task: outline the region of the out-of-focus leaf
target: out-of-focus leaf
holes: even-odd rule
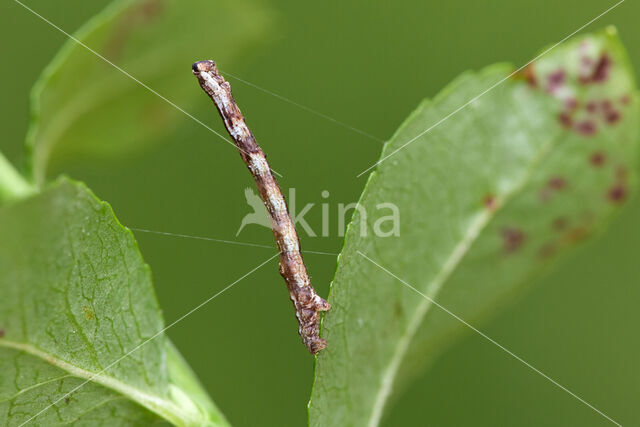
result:
[[[437,354],[456,331],[466,326],[390,275],[384,268],[465,320],[472,323],[507,298],[527,278],[600,229],[628,197],[634,182],[638,142],[638,98],[627,56],[613,29],[575,38],[543,56],[524,72],[507,80],[381,163],[369,180],[360,202],[368,217],[357,211],[349,228],[330,296],[331,310],[326,316],[322,330],[329,346],[318,356],[309,417],[312,426],[377,426],[388,401]],[[465,73],[431,101],[424,101],[383,149],[383,158],[483,91],[510,74],[513,67],[497,64],[478,73]],[[382,203],[394,203],[400,211],[400,236],[384,237],[373,233],[377,206]],[[360,233],[363,222],[368,228],[367,236]],[[388,231],[388,220],[381,230]]]
[[[35,192],[35,188],[27,182],[24,178],[4,156],[0,151],[0,204],[9,201],[25,197]]]
[[[149,267],[144,263],[132,234],[120,225],[109,206],[98,200],[84,185],[61,179],[39,194],[0,209],[0,295],[0,425],[17,426],[36,415],[34,422],[39,425],[76,424],[83,425],[144,425],[163,420],[182,426],[227,425],[225,419],[201,388],[185,362],[162,333],[163,321],[153,289]]]
[[[43,184],[49,168],[81,156],[82,160],[127,154],[155,143],[188,118],[181,112],[70,38],[43,74],[32,90],[32,119],[26,145],[32,152],[31,167],[36,183]],[[261,2],[252,0],[118,0],[83,26],[74,37],[146,85],[188,112],[198,92],[194,91],[189,67],[193,61],[205,58],[214,58],[224,64],[228,64],[258,42],[262,42],[270,21],[270,14]]]

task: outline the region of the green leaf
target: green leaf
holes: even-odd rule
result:
[[[22,198],[34,193],[36,189],[30,184],[24,178],[4,156],[0,151],[0,204],[13,200]]]
[[[357,211],[349,228],[329,300],[333,308],[324,319],[323,334],[329,345],[317,358],[315,382],[309,409],[311,426],[376,426],[380,421],[386,404],[442,350],[444,345],[466,326],[392,276],[384,268],[471,324],[501,305],[529,278],[599,229],[627,198],[634,183],[638,143],[638,98],[627,56],[613,29],[573,39],[542,56],[527,71],[510,78],[381,163],[369,180],[360,201],[368,217]],[[514,68],[502,63],[475,73],[464,73],[433,100],[423,102],[383,149],[383,159],[454,110],[509,75]],[[375,236],[373,214],[380,203],[394,203],[400,211],[400,236]],[[363,223],[368,229],[367,236],[360,233]]]
[[[164,140],[180,124],[190,119],[182,112],[74,41],[69,39],[39,79],[32,91],[32,118],[26,144],[32,155],[30,168],[35,182],[40,185],[62,166],[79,157],[83,161],[129,155]],[[258,42],[264,42],[264,34],[269,25],[271,16],[261,3],[253,0],[186,0],[178,1],[156,0],[120,0],[114,2],[75,33],[74,37],[158,93],[188,112],[200,94],[194,90],[189,66],[196,60],[213,58],[227,65]]]
[[[40,425],[76,423],[91,425],[138,425],[163,420],[179,425],[227,425],[226,421],[198,384],[189,368],[162,332],[164,324],[152,285],[150,270],[143,260],[131,232],[120,225],[107,203],[99,201],[84,185],[63,178],[57,181],[40,194],[0,208],[0,295],[0,425],[19,425],[52,404],[34,420]]]

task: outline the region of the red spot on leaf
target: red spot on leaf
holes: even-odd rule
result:
[[[613,203],[622,203],[626,199],[628,192],[626,185],[619,183],[610,188],[607,194],[608,199]]]
[[[586,105],[585,109],[586,107],[587,112],[592,113],[596,112],[597,108],[597,103],[593,101],[589,101]]]
[[[567,184],[566,180],[563,177],[557,176],[550,179],[547,184],[549,188],[553,189],[554,190],[561,190],[565,188]]]
[[[145,19],[150,20],[157,18],[164,10],[164,3],[160,0],[148,0],[140,6],[140,10],[141,14]]]
[[[569,243],[576,243],[585,239],[589,235],[590,231],[589,227],[584,226],[580,226],[574,228],[567,232],[565,236],[565,240]]]
[[[539,195],[542,202],[547,202],[551,198],[554,192],[560,191],[566,188],[568,182],[564,178],[559,176],[556,176],[549,179],[546,186],[541,190]]]
[[[628,173],[627,168],[621,165],[617,167],[616,172],[616,177],[617,181],[608,191],[606,195],[608,200],[613,203],[621,203],[625,201],[628,195],[628,190],[627,183]]]
[[[620,112],[619,112],[615,110],[610,110],[605,113],[605,119],[608,124],[614,124],[620,120],[621,116]]]
[[[573,124],[573,120],[568,112],[562,112],[558,114],[558,119],[562,126],[566,128],[571,128]]]
[[[602,152],[595,152],[590,156],[589,160],[592,165],[596,167],[599,167],[603,166],[606,160],[606,155]]]
[[[576,110],[578,108],[579,104],[577,100],[575,98],[571,97],[572,98],[567,98],[564,103],[566,111],[572,112]]]
[[[563,217],[558,217],[553,221],[552,226],[554,230],[559,231],[564,231],[568,226],[568,222],[567,218]]]
[[[547,92],[554,92],[558,88],[564,84],[566,78],[566,74],[562,68],[551,73],[547,77]]]
[[[501,233],[503,241],[503,248],[506,253],[512,253],[520,248],[524,244],[526,237],[523,231],[519,229],[515,228],[504,228]]]
[[[4,328],[0,328],[0,338],[3,338],[5,336],[6,332]]]
[[[628,105],[631,101],[631,97],[628,95],[624,95],[620,98],[620,102],[624,105]]]
[[[396,317],[401,318],[404,316],[404,310],[401,302],[399,301],[395,301],[394,306],[394,313]]]
[[[514,76],[515,79],[520,79],[526,81],[529,86],[535,88],[538,86],[537,79],[535,74],[534,65],[532,62],[531,64],[527,65],[524,69],[516,73]]]
[[[589,120],[585,120],[579,122],[575,124],[575,130],[580,134],[584,136],[591,136],[595,134],[596,130],[596,126],[594,122]]]
[[[600,56],[597,62],[594,63],[592,59],[586,56],[581,59],[581,74],[578,79],[581,84],[602,83],[608,79],[612,65],[612,61],[608,55],[605,53]]]
[[[596,65],[592,75],[590,79],[594,82],[600,83],[606,81],[610,73],[611,65],[612,67],[612,62],[609,56],[605,52],[600,58]]]
[[[497,202],[494,195],[492,194],[487,194],[483,199],[483,203],[484,207],[490,210],[495,210],[497,206]]]

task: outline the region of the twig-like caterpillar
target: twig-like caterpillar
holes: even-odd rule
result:
[[[220,75],[214,62],[209,60],[193,63],[193,73],[197,78],[203,90],[207,93],[214,103],[223,120],[225,127],[237,146],[241,156],[254,178],[261,198],[270,216],[271,224],[276,243],[280,253],[280,272],[287,285],[299,324],[299,333],[306,347],[313,354],[326,347],[326,341],[318,336],[320,312],[329,310],[330,306],[324,299],[318,296],[311,284],[300,250],[299,239],[284,197],[264,154],[248,127],[233,97],[229,83]]]

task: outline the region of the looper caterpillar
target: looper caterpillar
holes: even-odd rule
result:
[[[205,60],[194,63],[192,69],[202,88],[214,102],[228,132],[234,141],[243,160],[253,176],[261,198],[270,216],[271,225],[277,246],[280,252],[280,272],[287,285],[299,324],[299,333],[306,347],[313,354],[326,347],[326,341],[318,336],[320,312],[330,310],[330,305],[316,293],[311,284],[300,250],[299,239],[284,197],[264,154],[247,125],[233,97],[230,86],[220,74],[214,62],[210,60]]]

